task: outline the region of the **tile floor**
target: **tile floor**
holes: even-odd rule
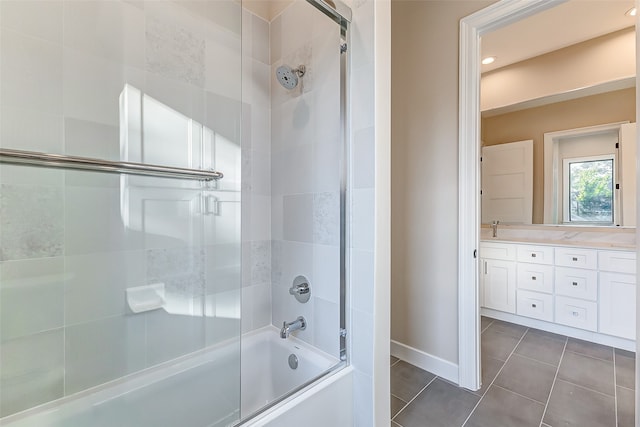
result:
[[[482,390],[471,392],[397,358],[391,357],[391,410],[393,427],[559,427],[569,426],[592,427],[634,427],[635,354],[621,350],[483,317],[481,342],[482,352]]]

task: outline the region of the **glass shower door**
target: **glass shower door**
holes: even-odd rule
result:
[[[138,164],[192,171],[212,169],[224,173],[222,180],[121,173],[17,164],[6,155],[0,165],[0,425],[17,426],[223,426],[239,419],[240,393],[240,109],[241,6],[233,1],[7,1],[0,2],[0,148],[94,159],[97,163]]]

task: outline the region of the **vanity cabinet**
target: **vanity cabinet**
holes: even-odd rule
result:
[[[516,243],[482,242],[480,251],[481,261],[481,303],[483,307],[521,316],[630,340],[635,339],[636,252],[547,245],[531,245]]]

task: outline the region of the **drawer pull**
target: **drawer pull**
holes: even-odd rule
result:
[[[536,276],[532,276],[531,279],[531,280],[536,281],[537,280]]]
[[[531,256],[533,258],[534,258],[538,255],[536,253],[532,253]]]
[[[535,304],[531,304],[532,308],[536,308],[538,306]]]
[[[572,286],[578,286],[578,283],[574,281],[573,283],[572,281]]]
[[[578,261],[578,258],[576,257],[572,257],[572,261]]]
[[[580,315],[579,314],[577,311],[573,311],[572,314],[575,318],[576,317]]]

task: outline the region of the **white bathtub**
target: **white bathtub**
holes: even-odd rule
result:
[[[279,338],[279,331],[272,325],[243,336],[242,343],[242,362],[241,413],[244,418],[276,399],[316,377],[338,363],[338,359],[318,350],[291,336],[285,340]],[[288,359],[291,354],[295,355],[298,361],[298,368],[292,369],[289,365]]]
[[[285,394],[318,376],[336,364],[338,360],[315,349],[292,337],[286,340],[280,339],[277,328],[267,327],[243,336],[241,346],[238,340],[200,351],[179,359],[128,377],[1,419],[0,426],[15,427],[223,427],[237,424],[240,415],[244,418]],[[298,368],[294,370],[289,367],[288,360],[290,354],[295,354],[298,359]],[[242,375],[239,383],[240,367],[240,346],[242,350]]]

